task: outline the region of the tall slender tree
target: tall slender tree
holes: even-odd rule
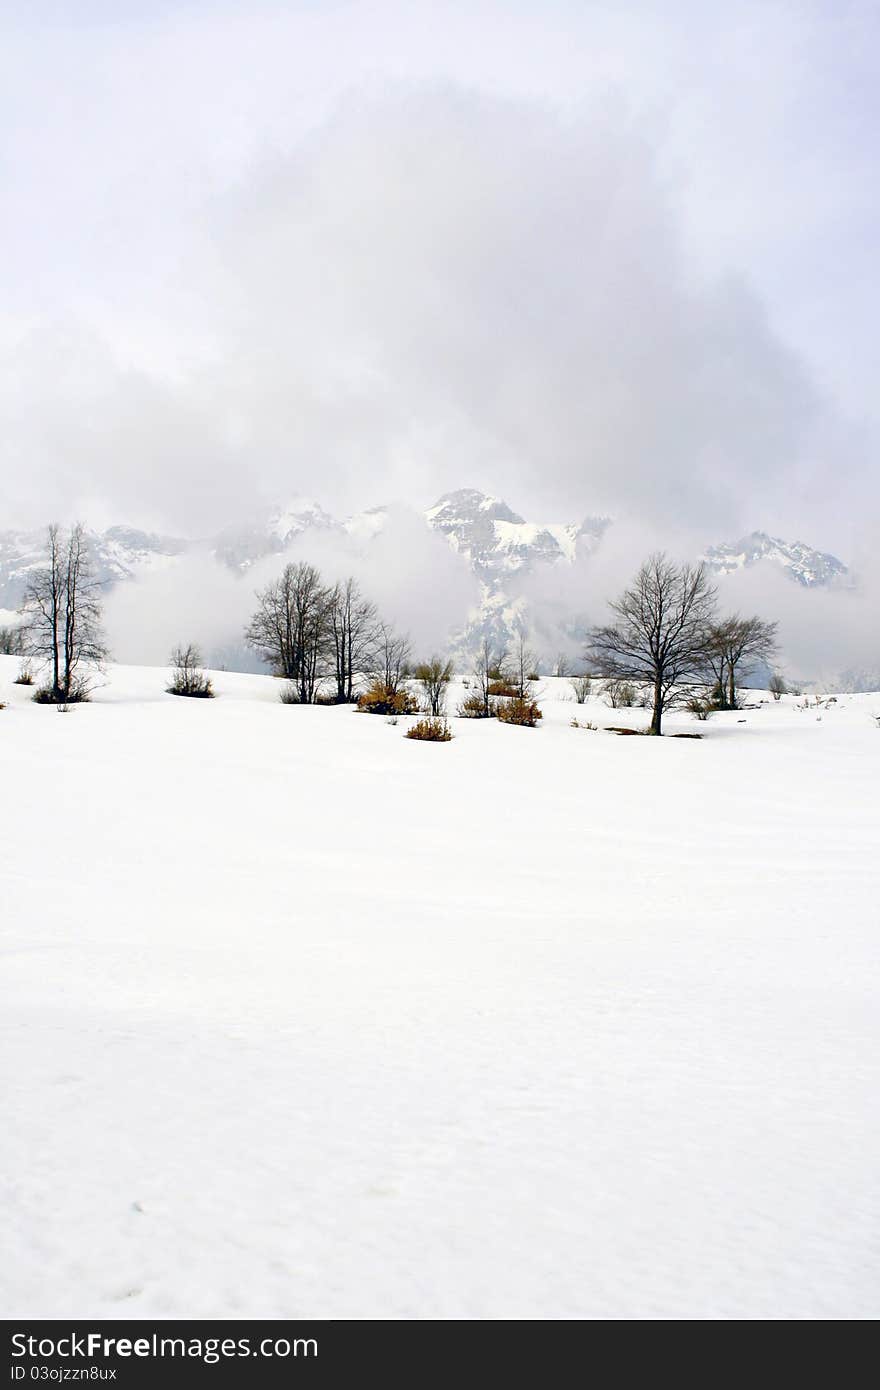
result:
[[[336,699],[338,703],[351,702],[354,698],[354,683],[358,674],[364,672],[370,663],[370,656],[375,644],[377,632],[377,610],[375,605],[363,596],[356,580],[350,577],[335,586],[330,595],[328,607],[328,629],[336,691]]]
[[[472,670],[472,679],[476,694],[482,705],[483,717],[489,718],[493,712],[490,694],[490,687],[496,674],[504,671],[507,654],[505,648],[494,646],[490,638],[484,636],[476,653]]]
[[[396,632],[392,626],[381,621],[377,626],[376,637],[373,648],[370,675],[374,682],[383,686],[392,696],[400,690],[409,674],[412,648],[409,637]]]
[[[101,586],[95,575],[84,526],[78,523],[67,534],[55,523],[47,531],[47,563],[29,574],[22,609],[22,634],[24,651],[27,656],[48,665],[50,670],[49,698],[59,704],[84,698],[88,694],[91,673],[100,667],[108,654],[102,626]]]

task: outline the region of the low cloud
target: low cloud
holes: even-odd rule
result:
[[[339,512],[393,497],[425,506],[443,489],[468,484],[511,497],[533,515],[605,511],[662,527],[698,526],[714,537],[776,519],[784,502],[818,512],[851,478],[858,452],[798,358],[776,335],[758,295],[744,279],[708,277],[687,256],[676,197],[660,173],[660,156],[650,128],[605,105],[562,116],[537,103],[446,86],[351,97],[288,153],[256,161],[224,195],[203,204],[177,268],[125,311],[105,303],[88,316],[68,311],[5,326],[6,382],[0,412],[13,480],[9,496],[31,515],[51,497],[53,512],[102,508],[118,518],[206,535],[243,510],[305,489]]]
[[[464,558],[451,550],[444,539],[426,529],[424,518],[407,508],[390,508],[382,532],[365,542],[339,531],[306,531],[281,554],[266,555],[242,573],[229,568],[203,547],[116,586],[109,593],[104,611],[113,658],[124,663],[158,665],[166,663],[173,647],[182,642],[196,641],[210,665],[249,670],[264,669],[243,641],[244,628],[255,609],[257,591],[277,578],[285,564],[305,560],[317,566],[328,584],[353,574],[384,620],[412,638],[417,655],[448,650],[452,632],[463,625],[469,608],[477,601],[477,584]]]

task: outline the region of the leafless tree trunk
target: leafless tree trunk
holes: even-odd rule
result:
[[[373,650],[370,675],[374,681],[384,686],[387,692],[392,695],[397,694],[408,675],[411,652],[410,638],[396,633],[390,625],[380,621],[378,626]]]
[[[49,664],[51,671],[51,700],[64,704],[85,696],[88,690],[87,667],[98,668],[108,655],[101,624],[100,586],[94,575],[84,528],[78,523],[67,536],[53,523],[47,534],[47,565],[32,572],[27,583],[22,611],[23,644],[27,656]]]
[[[506,659],[506,651],[502,648],[495,649],[488,638],[484,638],[477,653],[472,672],[472,676],[476,692],[482,702],[485,717],[491,717],[492,709],[489,688],[495,678],[503,673]]]
[[[516,633],[512,653],[509,660],[510,671],[517,698],[526,699],[529,694],[531,672],[536,668],[536,656],[527,646],[525,628],[519,627]]]
[[[363,672],[370,662],[370,654],[375,645],[377,626],[377,607],[361,595],[357,580],[349,578],[333,588],[328,607],[328,624],[336,687],[336,698],[339,703],[350,702],[354,699],[354,681],[359,672]]]
[[[616,622],[592,629],[587,659],[606,677],[648,683],[652,691],[652,715],[649,733],[661,736],[664,711],[681,698],[680,683],[705,671],[717,591],[708,581],[704,566],[677,565],[662,553],[655,553],[641,567],[632,585],[610,607]]]

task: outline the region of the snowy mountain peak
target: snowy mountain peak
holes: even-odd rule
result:
[[[523,518],[514,513],[503,500],[475,489],[463,488],[444,494],[426,514],[429,524],[440,530],[486,520],[498,520],[516,524],[523,523]]]
[[[737,541],[710,546],[701,558],[716,573],[724,575],[752,566],[762,561],[769,561],[784,569],[794,581],[806,587],[825,586],[848,575],[847,567],[835,556],[815,549],[799,541],[788,542],[761,531],[754,531]]]
[[[304,530],[310,528],[328,529],[334,528],[337,524],[333,517],[320,506],[313,498],[297,497],[271,513],[267,526],[268,534],[284,544]]]
[[[473,489],[460,489],[444,495],[426,514],[428,525],[443,534],[454,549],[468,556],[475,571],[486,583],[500,582],[506,574],[530,568],[534,562],[553,563],[563,559],[570,562],[575,560],[579,538],[586,537],[592,542],[598,540],[608,523],[604,518],[589,518],[581,523],[528,523],[502,500]]]

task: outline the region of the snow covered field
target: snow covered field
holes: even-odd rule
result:
[[[843,696],[830,709],[801,711],[792,699],[699,724],[680,714],[668,726],[704,733],[703,741],[630,739],[569,727],[571,717],[643,725],[646,714],[564,702],[565,683],[544,682],[544,721],[536,730],[457,720],[452,744],[414,744],[383,720],[344,709],[282,707],[272,679],[218,673],[213,703],[165,696],[165,671],[116,667],[93,703],[61,716],[12,683],[18,662],[0,657],[0,710],[3,1090],[0,1307],[6,1316],[329,1316],[367,1318],[868,1318],[880,1314],[880,727],[880,695]]]

